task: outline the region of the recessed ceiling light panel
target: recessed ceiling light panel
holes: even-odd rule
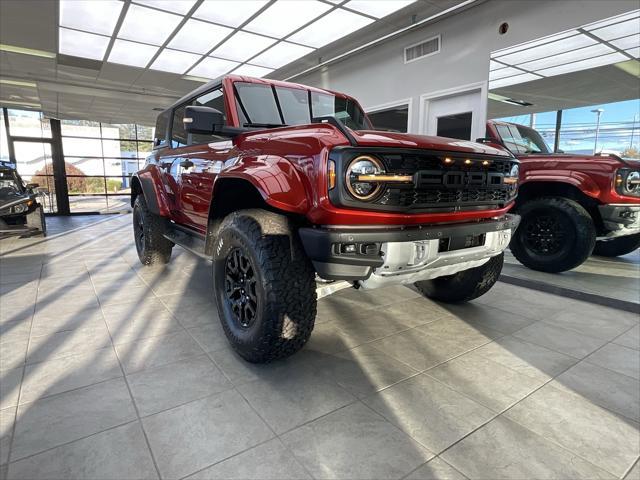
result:
[[[69,55],[98,60],[102,60],[107,49],[110,39],[109,37],[92,34],[64,28],[59,28],[59,53]]]
[[[259,35],[238,31],[232,37],[227,40],[210,55],[236,61],[245,61],[274,44],[276,40]]]
[[[331,12],[288,38],[292,41],[318,48],[323,46],[356,31],[373,22],[374,20],[370,18],[340,9]]]
[[[251,60],[253,64],[275,69],[285,65],[313,51],[313,49],[311,48],[286,42],[280,42],[263,53]]]
[[[194,4],[196,0],[132,0],[136,3],[146,5],[163,10],[183,15],[187,14]]]
[[[191,76],[204,77],[213,79],[225,74],[239,65],[238,62],[215,58],[207,57],[202,60],[202,61],[187,73]]]
[[[170,42],[168,47],[189,52],[204,54],[208,52],[225,38],[233,32],[233,29],[227,27],[216,25],[206,22],[190,19],[182,27]]]
[[[194,17],[233,27],[238,27],[268,3],[268,0],[205,0],[193,15]]]
[[[273,71],[273,69],[266,68],[248,64],[244,64],[235,70],[230,73],[234,75],[239,75],[252,77],[259,78],[263,77],[267,75]]]
[[[142,42],[154,45],[162,45],[168,37],[174,30],[183,17],[165,12],[132,4],[126,13],[125,18],[118,33],[118,37],[129,40]]]
[[[158,49],[158,47],[117,39],[112,48],[108,60],[109,62],[144,68],[154,56]]]
[[[97,2],[92,0],[60,0],[60,26],[72,28],[98,34],[107,35],[111,36],[117,22],[124,3],[117,0],[105,0]]]
[[[150,68],[157,70],[165,71],[174,73],[183,74],[199,60],[202,56],[169,49],[164,49],[156,59]]]
[[[381,18],[401,9],[416,1],[414,0],[352,0],[343,5],[346,7],[378,18]]]
[[[331,8],[329,4],[313,0],[298,0],[294,1],[278,0],[243,28],[249,31],[270,36],[277,38],[282,38],[316,18]]]

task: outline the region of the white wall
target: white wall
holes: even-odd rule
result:
[[[488,80],[490,52],[562,31],[638,8],[637,0],[610,0],[596,1],[574,0],[489,0],[461,13],[402,35],[305,75],[292,78],[294,82],[335,90],[355,96],[366,109],[408,98],[412,98],[410,132],[418,133],[420,115],[419,100],[421,95]],[[403,62],[404,47],[436,35],[441,35],[441,53],[407,64]],[[508,22],[510,27],[506,35],[498,35],[498,26],[503,22]]]

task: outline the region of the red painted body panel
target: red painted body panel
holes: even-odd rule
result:
[[[626,196],[618,194],[614,188],[615,172],[620,168],[629,166],[615,157],[587,155],[575,155],[556,153],[547,154],[515,154],[520,161],[520,184],[524,185],[531,182],[557,182],[570,184],[578,188],[586,195],[595,199],[602,204],[618,204],[623,203],[640,204],[640,199],[636,197]],[[487,121],[487,137],[501,139],[496,126],[502,122],[492,121]]]

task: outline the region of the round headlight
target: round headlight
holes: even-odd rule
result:
[[[635,192],[640,190],[640,172],[634,171],[628,174],[625,181],[625,189],[629,192]]]
[[[364,182],[357,179],[362,175],[375,175],[384,173],[384,169],[382,163],[376,158],[369,156],[360,156],[353,159],[349,164],[346,171],[346,187],[350,194],[355,198],[363,201],[370,200],[380,193],[382,186],[380,182]]]

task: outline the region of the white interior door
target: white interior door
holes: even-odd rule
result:
[[[425,128],[423,134],[470,140],[485,136],[485,130],[481,89],[425,100],[425,120],[423,124]]]

